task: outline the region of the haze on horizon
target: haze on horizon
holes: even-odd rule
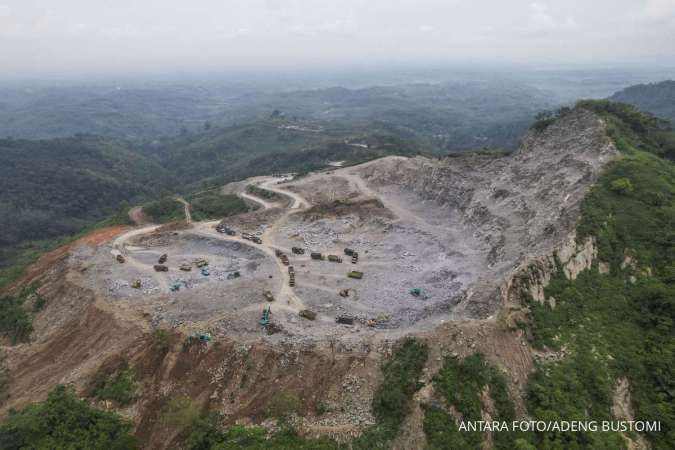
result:
[[[63,0],[57,3],[43,0],[0,0],[0,76],[13,77],[61,74],[140,73],[162,71],[232,70],[255,67],[316,68],[346,65],[487,63],[537,64],[652,64],[675,65],[675,0],[565,0],[511,0],[507,3],[499,0],[347,0],[343,1],[269,0],[205,0],[195,1],[173,0],[93,0]]]

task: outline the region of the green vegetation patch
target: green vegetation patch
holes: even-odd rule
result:
[[[539,364],[529,383],[528,408],[530,415],[540,420],[611,420],[614,391],[618,379],[625,378],[629,381],[635,419],[661,422],[661,431],[645,433],[655,449],[671,448],[675,438],[675,331],[673,324],[675,317],[675,165],[665,159],[670,153],[658,136],[664,131],[661,122],[630,107],[602,101],[579,103],[601,114],[607,123],[614,142],[624,155],[622,159],[612,164],[584,200],[577,232],[580,238],[595,236],[599,247],[598,260],[610,264],[610,274],[601,274],[596,267],[569,281],[559,269],[545,290],[546,298],[555,298],[555,306],[529,301],[531,316],[531,331],[535,347],[560,351],[563,357],[558,361]],[[537,448],[622,448],[626,445],[617,433],[552,433],[536,433]]]
[[[246,185],[246,192],[257,197],[273,201],[277,201],[282,199],[281,195],[275,192],[265,189],[259,187],[254,185]]]
[[[247,205],[242,199],[235,195],[226,195],[218,193],[214,191],[202,193],[186,198],[190,203],[192,218],[197,221],[212,219],[216,219],[247,212],[249,209]]]
[[[32,321],[32,313],[41,309],[45,306],[46,300],[37,291],[39,283],[35,282],[30,285],[25,287],[13,296],[7,295],[0,297],[0,335],[9,339],[14,344],[28,339],[33,330]]]
[[[137,392],[138,388],[135,379],[135,373],[132,368],[124,367],[102,381],[95,389],[95,396],[101,400],[111,400],[116,402],[120,405],[127,405],[133,402],[137,397]]]
[[[476,353],[461,360],[446,358],[444,365],[434,379],[436,393],[448,406],[452,406],[460,415],[464,422],[473,422],[482,420],[483,403],[482,396],[485,391],[489,397],[495,410],[491,412],[492,420],[510,422],[515,419],[514,405],[508,395],[506,384],[503,374],[496,368],[488,363],[483,355]],[[469,449],[480,448],[484,443],[486,436],[484,432],[460,430],[458,423],[446,410],[438,405],[426,405],[423,425],[429,449]],[[527,443],[530,438],[526,434],[509,431],[494,431],[493,436],[494,447],[498,449],[512,449],[517,440]]]
[[[17,412],[10,413],[9,417],[0,425],[0,449],[110,449],[119,450],[136,448],[135,438],[131,434],[131,425],[113,413],[95,409],[76,397],[73,388],[60,385],[51,392],[45,402],[29,405]]]
[[[155,201],[144,204],[142,208],[143,212],[155,223],[164,223],[180,221],[185,219],[184,205],[173,197],[167,196]]]
[[[352,443],[352,449],[380,449],[389,448],[398,431],[400,425],[409,413],[412,396],[421,386],[419,382],[425,364],[428,357],[428,345],[412,338],[406,338],[396,350],[392,356],[382,367],[384,380],[375,392],[372,404],[373,410],[377,423]]]

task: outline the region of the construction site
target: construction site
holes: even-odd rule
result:
[[[185,222],[137,227],[96,248],[80,248],[70,262],[86,272],[86,284],[112,304],[141,311],[155,327],[175,327],[184,331],[257,339],[263,336],[273,339],[321,339],[332,336],[344,340],[366,340],[375,335],[394,338],[407,333],[428,330],[445,321],[489,318],[498,308],[498,289],[527,259],[527,252],[550,248],[563,237],[552,225],[559,222],[559,204],[572,204],[584,195],[583,186],[575,188],[579,173],[551,179],[547,186],[569,185],[566,196],[553,202],[543,199],[535,186],[524,183],[522,174],[531,159],[527,146],[510,158],[480,156],[441,163],[425,158],[390,157],[351,167],[332,168],[298,177],[291,175],[253,178],[222,187],[224,193],[239,195],[258,209],[218,221],[192,222],[187,205]]]

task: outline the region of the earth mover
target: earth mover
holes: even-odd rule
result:
[[[260,320],[258,322],[261,326],[265,327],[269,325],[271,320],[270,315],[271,317],[271,308],[269,305],[268,307],[263,309],[262,315]]]
[[[165,265],[159,264],[157,264],[153,266],[154,270],[158,272],[166,272],[168,271],[168,267]]]
[[[323,260],[325,259],[321,252],[312,252],[310,255],[312,260]]]
[[[298,247],[292,247],[292,253],[299,255],[306,253],[304,252],[306,251],[302,248]]]
[[[164,264],[167,260],[168,259],[168,255],[167,254],[163,254],[159,257],[158,262],[160,264]]]
[[[267,290],[263,291],[263,297],[269,302],[273,302],[275,299],[271,291]]]
[[[311,320],[315,320],[316,318],[316,313],[310,310],[304,309],[300,311],[299,312],[299,316],[306,319]]]
[[[364,274],[363,272],[359,271],[350,271],[348,274],[349,279],[350,278],[357,279],[362,279]]]
[[[125,259],[123,255],[119,254],[116,257],[117,262],[121,263],[125,263],[126,260]]]
[[[345,248],[344,250],[344,254],[348,256],[352,256],[354,252],[354,250],[350,248]]]

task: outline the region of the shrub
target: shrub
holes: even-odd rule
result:
[[[619,178],[611,181],[610,185],[610,189],[614,192],[621,194],[627,194],[633,192],[634,188],[629,178]]]
[[[23,306],[25,299],[21,297],[4,296],[6,297],[0,297],[0,334],[10,339],[12,343],[28,339],[33,330],[32,319],[30,315]]]
[[[111,400],[116,402],[121,405],[127,405],[133,402],[137,397],[137,385],[135,381],[135,374],[133,369],[127,368],[118,371],[107,379],[95,392],[95,396],[102,400]]]
[[[99,410],[76,398],[73,388],[60,385],[51,392],[45,402],[29,405],[17,412],[12,413],[0,426],[0,449],[106,449],[123,450],[136,448],[135,438],[130,434],[131,425],[113,413]]]

